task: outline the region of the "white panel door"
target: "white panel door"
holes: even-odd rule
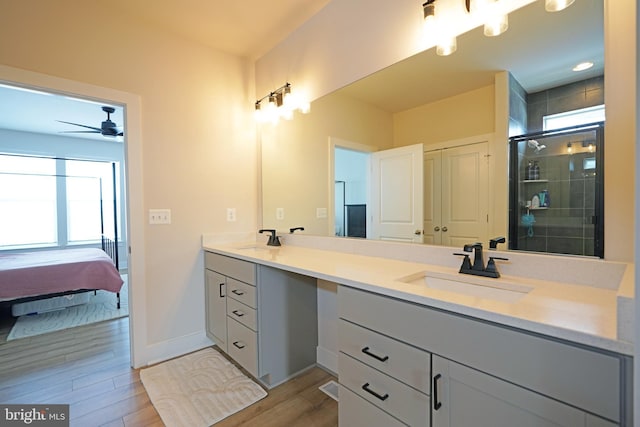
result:
[[[423,210],[423,144],[409,146],[376,152],[371,155],[371,223],[370,232],[367,237],[376,239],[413,242],[422,243]]]
[[[442,181],[441,177],[442,161],[442,150],[424,152],[424,168],[423,172],[424,178],[424,200],[423,217],[424,243],[438,245],[442,245],[442,212],[441,208],[442,204]]]
[[[448,246],[462,247],[465,243],[480,242],[486,242],[488,238],[488,169],[487,142],[478,143],[450,148],[443,150],[442,161],[442,244]]]

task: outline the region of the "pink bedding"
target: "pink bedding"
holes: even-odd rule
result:
[[[67,249],[21,253],[0,254],[0,301],[16,299],[26,297],[63,292],[81,289],[92,289],[119,292],[122,286],[123,281],[110,257],[100,249]]]

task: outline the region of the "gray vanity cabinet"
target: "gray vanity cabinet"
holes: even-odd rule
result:
[[[218,273],[207,268],[205,271],[206,330],[207,336],[216,343],[216,344],[222,351],[227,352],[227,327],[226,304],[226,277]]]
[[[548,427],[566,426],[585,427],[592,426],[613,427],[615,424],[554,400],[452,361],[433,355],[432,363],[434,375],[433,387],[432,418],[434,426],[461,427],[502,427],[525,426]]]
[[[266,386],[270,388],[283,382],[315,364],[318,338],[317,327],[317,297],[316,280],[309,277],[257,264],[236,258],[205,251],[207,335],[229,356]]]
[[[412,390],[430,394],[425,404],[433,427],[459,427],[566,426],[595,427],[632,426],[631,402],[622,399],[630,372],[631,361],[629,357],[601,351],[437,309],[340,285],[338,289],[339,333],[339,379],[341,387],[375,405],[381,412],[407,425],[430,425],[424,411],[419,419],[410,410],[394,408],[389,402],[399,393],[375,377],[376,394],[386,397],[379,402],[362,392],[365,383],[375,384],[363,375],[354,381],[356,361],[373,367],[376,371],[410,386]],[[411,358],[421,360],[427,355],[431,368],[428,372],[413,366],[394,353],[405,348],[421,353]],[[357,415],[341,400],[339,404],[340,418],[353,418]],[[363,354],[365,348],[385,360],[376,361]],[[381,349],[385,342],[393,343],[392,347]],[[403,368],[386,371],[393,364]],[[423,385],[426,380],[430,381],[430,388]],[[356,398],[349,393],[351,402]]]

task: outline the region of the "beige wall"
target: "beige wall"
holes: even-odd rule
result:
[[[293,121],[281,121],[276,127],[269,124],[262,125],[260,131],[262,142],[262,160],[263,226],[285,231],[294,226],[304,226],[307,234],[332,235],[330,220],[331,214],[330,192],[333,185],[330,176],[330,160],[329,137],[372,147],[371,151],[392,147],[393,135],[393,120],[391,114],[350,98],[334,94],[313,101],[311,113],[307,115],[297,114]],[[328,208],[328,218],[320,219],[316,217],[316,208]],[[276,220],[276,211],[277,207],[285,209],[285,220]]]
[[[138,265],[146,265],[144,283],[132,283],[132,287],[145,286],[145,301],[137,309],[146,317],[139,321],[147,326],[143,336],[138,336],[149,350],[148,358],[162,357],[180,347],[180,339],[201,341],[204,335],[203,272],[200,237],[203,232],[255,230],[257,223],[257,190],[255,134],[251,114],[254,96],[252,66],[245,61],[178,38],[141,22],[133,21],[111,9],[109,4],[79,0],[39,1],[32,0],[14,1],[2,0],[0,8],[0,64],[137,94],[140,99],[142,170],[131,171],[131,175],[142,173],[143,190],[128,196],[144,203],[142,218],[133,218],[144,230],[144,240],[131,250],[142,255]],[[172,210],[172,224],[168,226],[147,226],[145,216],[148,208],[168,208]],[[226,207],[236,207],[238,220],[232,223],[226,221]]]
[[[419,143],[430,144],[484,134],[493,133],[494,129],[494,86],[492,85],[394,114],[394,146],[404,146]]]

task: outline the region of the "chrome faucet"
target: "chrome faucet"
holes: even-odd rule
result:
[[[281,246],[281,243],[279,239],[279,236],[276,236],[276,230],[274,229],[260,229],[259,232],[260,233],[268,232],[271,233],[268,240],[267,245],[270,246]]]
[[[500,276],[495,260],[509,260],[507,258],[491,256],[486,266],[484,265],[483,250],[482,243],[478,242],[470,244],[465,244],[463,248],[464,252],[474,252],[474,260],[472,265],[471,262],[469,253],[454,253],[454,255],[463,256],[464,258],[461,266],[459,270],[459,273],[495,278],[499,278]]]

